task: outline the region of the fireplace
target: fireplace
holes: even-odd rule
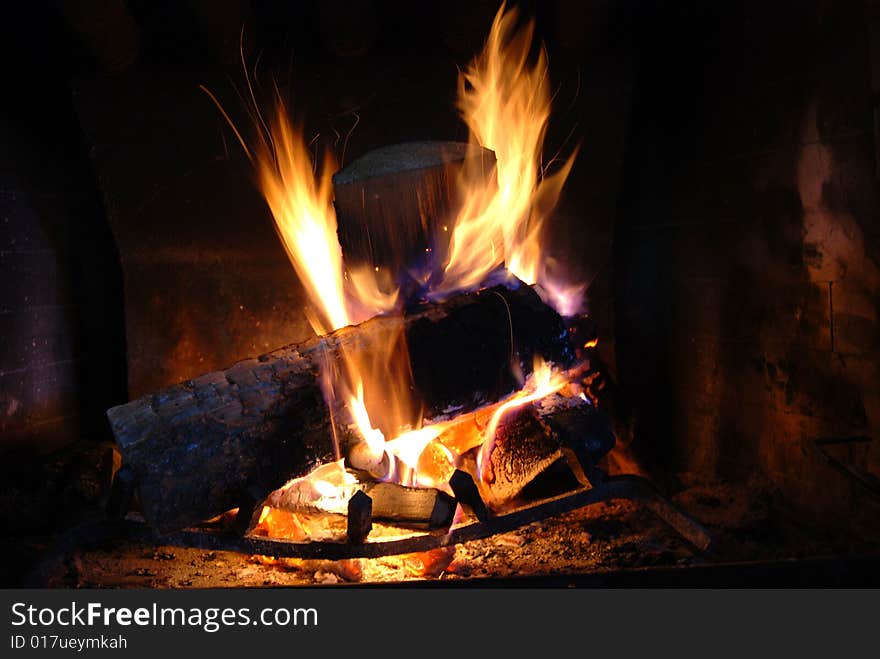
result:
[[[648,7],[626,3],[453,3],[423,12],[390,3],[302,3],[293,8],[245,2],[160,9],[147,3],[110,3],[29,20],[55,33],[45,80],[23,75],[43,107],[62,108],[64,122],[10,110],[9,124],[58,145],[60,169],[37,162],[27,139],[16,139],[9,170],[38,172],[7,184],[8,345],[2,366],[4,469],[13,485],[4,505],[12,581],[36,585],[193,587],[352,583],[732,583],[749,573],[755,582],[861,580],[875,567],[878,548],[876,305],[876,135],[871,99],[877,63],[872,4],[835,8],[817,1],[792,12],[772,7]],[[50,265],[54,274],[47,286],[36,274]]]

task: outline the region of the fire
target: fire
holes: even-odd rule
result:
[[[320,335],[395,309],[397,302],[397,289],[385,290],[377,272],[367,268],[350,272],[346,270],[337,234],[337,222],[332,202],[331,171],[336,168],[329,154],[324,160],[320,175],[313,173],[312,163],[301,131],[294,130],[283,102],[278,98],[270,130],[258,143],[254,153],[259,185],[274,218],[276,228],[294,268],[306,291],[313,310],[309,316],[313,329]],[[413,421],[406,366],[408,361],[401,322],[391,328],[371,350],[359,353],[359,357],[344,351],[341,356],[345,367],[326,380],[328,397],[347,401],[349,411],[373,463],[381,463],[385,434],[378,426],[395,429]],[[380,399],[370,406],[368,392]],[[380,418],[371,421],[371,411]]]
[[[231,127],[256,171],[258,185],[270,209],[277,232],[311,305],[308,317],[313,329],[320,335],[364,320],[376,314],[392,310],[398,305],[398,290],[389,287],[388,281],[368,269],[346,271],[337,234],[337,220],[333,206],[332,173],[336,168],[334,158],[327,152],[318,175],[301,130],[296,129],[280,93],[276,88],[274,111],[267,123],[256,101],[247,68],[243,66],[252,104],[247,110],[253,120],[255,136],[250,145],[242,136],[213,93],[202,85],[202,90],[212,99]]]
[[[337,234],[337,220],[333,206],[332,173],[335,169],[334,159],[327,153],[318,173],[312,161],[303,133],[294,127],[290,114],[277,89],[273,115],[265,120],[254,98],[245,66],[245,73],[253,104],[249,109],[254,122],[256,137],[249,147],[211,92],[204,88],[227,119],[256,170],[258,186],[271,212],[277,232],[308,297],[307,316],[314,331],[320,335],[366,320],[378,314],[397,311],[398,291],[390,285],[388,275],[368,268],[346,269]],[[385,436],[380,428],[398,428],[414,421],[414,405],[409,394],[408,359],[401,323],[387,331],[382,339],[361,357],[342,352],[342,366],[328,363],[325,367],[325,393],[329,398],[344,400],[368,452],[375,462],[381,461]],[[372,421],[369,410],[378,417]]]
[[[479,475],[484,476],[487,464],[493,448],[496,431],[501,420],[510,411],[539,400],[559,391],[570,382],[563,372],[554,371],[541,357],[536,357],[533,372],[525,387],[510,399],[499,406],[493,415],[485,432],[485,436],[478,455],[477,463]]]
[[[512,411],[558,392],[570,383],[570,374],[554,368],[540,357],[536,357],[533,372],[521,389],[500,402],[470,414],[462,415],[450,421],[429,425],[419,430],[405,433],[387,443],[385,450],[415,471],[410,484],[431,487],[443,487],[452,469],[459,467],[459,459],[462,454],[476,447],[480,447],[477,459],[478,474],[482,477],[493,448],[498,425],[504,417]],[[480,419],[488,418],[488,423],[481,427]],[[429,448],[435,449],[428,460]]]
[[[479,446],[478,466],[481,471],[491,453],[498,424],[506,413],[560,390],[568,380],[540,359],[521,390],[492,408],[488,425],[477,424],[478,414],[423,427],[417,403],[413,398],[400,297],[387,272],[347,269],[338,239],[331,175],[336,165],[328,154],[319,168],[314,165],[302,131],[296,128],[276,87],[273,113],[266,121],[257,104],[244,66],[252,107],[248,107],[257,138],[250,143],[243,139],[211,92],[205,89],[226,117],[256,170],[259,187],[272,214],[277,232],[309,299],[308,317],[316,334],[323,335],[382,313],[389,316],[388,331],[368,350],[342,355],[341,362],[324,366],[325,396],[345,402],[352,421],[363,441],[357,448],[373,475],[402,483],[441,487],[465,451]],[[537,284],[543,298],[563,314],[574,313],[584,287],[559,285],[555,266],[540,241],[573,163],[574,152],[553,175],[546,175],[541,161],[551,104],[545,49],[532,58],[534,23],[517,28],[518,13],[501,5],[483,50],[459,77],[458,108],[470,132],[470,142],[494,150],[498,167],[492,180],[464,171],[459,182],[462,203],[449,223],[450,239],[442,274],[429,294],[440,298],[458,290],[479,288],[500,265],[527,284]],[[340,503],[350,484],[336,472],[308,476],[308,490],[318,498]],[[427,474],[421,470],[429,454],[434,465]]]
[[[482,51],[459,77],[458,108],[470,132],[470,142],[495,151],[497,163],[496,180],[487,180],[464,172],[460,183],[464,193],[464,201],[455,219],[443,279],[439,289],[440,293],[476,287],[483,283],[490,272],[504,264],[509,272],[528,284],[544,283],[547,255],[540,241],[545,222],[556,205],[576,154],[572,154],[555,174],[544,177],[541,162],[544,140],[551,107],[551,96],[547,72],[547,55],[542,47],[535,61],[530,63],[534,26],[533,21],[517,31],[518,13],[502,5],[494,19],[486,44]]]

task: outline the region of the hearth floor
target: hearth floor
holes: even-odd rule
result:
[[[853,552],[853,539],[842,549],[840,536],[821,536],[791,521],[779,509],[771,492],[754,483],[747,485],[716,484],[687,486],[673,500],[684,510],[705,524],[716,540],[713,550],[703,555],[689,547],[679,536],[640,504],[622,501],[600,504],[529,525],[512,532],[427,553],[371,559],[336,561],[281,559],[224,552],[145,545],[128,542],[114,542],[93,550],[75,552],[47,577],[47,586],[139,588],[265,587],[347,583],[380,584],[420,581],[451,581],[597,574],[622,570],[700,566],[732,562],[788,560]],[[857,541],[856,551],[871,553],[880,550],[873,543]]]

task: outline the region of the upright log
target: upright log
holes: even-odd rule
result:
[[[348,427],[349,413],[340,406],[331,411],[322,394],[319,373],[323,361],[339,362],[342,354],[361,354],[374,350],[374,338],[387,336],[391,325],[403,323],[409,349],[414,389],[428,419],[455,411],[467,411],[500,398],[519,387],[515,371],[530,372],[534,354],[567,367],[575,359],[563,320],[529,287],[520,283],[513,289],[500,286],[451,298],[442,304],[425,304],[403,317],[376,317],[366,322],[235,364],[229,369],[208,374],[109,410],[108,417],[124,460],[135,474],[140,505],[146,519],[160,532],[172,531],[214,516],[247,502],[260,500],[292,478],[300,476],[346,452],[357,438]]]
[[[406,292],[414,282],[405,279],[409,273],[416,272],[422,275],[427,271],[442,266],[445,249],[451,234],[453,215],[458,200],[459,178],[464,171],[469,181],[485,180],[491,183],[495,168],[495,155],[490,150],[465,143],[429,141],[392,145],[368,152],[335,174],[333,178],[339,238],[347,263],[389,269]]]

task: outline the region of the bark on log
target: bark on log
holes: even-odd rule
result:
[[[356,491],[348,502],[347,519],[347,533],[348,541],[353,544],[358,544],[363,543],[372,528],[373,504],[372,498],[362,491]]]
[[[225,512],[245,501],[260,500],[289,480],[337,458],[335,440],[344,452],[354,439],[343,423],[334,427],[321,390],[319,372],[322,360],[338,361],[341,351],[370,351],[373,337],[388,335],[389,325],[404,323],[415,389],[427,419],[455,410],[467,411],[500,398],[518,387],[512,368],[529,374],[535,353],[566,367],[575,359],[563,320],[529,287],[521,284],[514,289],[499,287],[457,296],[441,304],[424,305],[403,318],[381,317],[238,363],[226,370],[214,372],[109,410],[108,417],[125,463],[135,472],[140,505],[146,519],[159,532],[169,532]],[[333,411],[336,419],[349,418],[342,408]]]
[[[428,270],[443,263],[443,258],[451,230],[452,214],[457,203],[458,177],[465,167],[469,180],[490,179],[494,174],[495,158],[493,151],[464,143],[450,142],[411,142],[381,148],[367,153],[335,174],[333,178],[339,239],[348,264],[387,268],[405,278],[408,272]],[[398,280],[405,294],[412,282]]]

